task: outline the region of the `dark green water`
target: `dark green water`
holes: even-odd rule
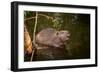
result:
[[[41,30],[45,28],[46,28],[50,27],[55,29],[58,30],[68,30],[70,34],[70,37],[69,42],[66,48],[64,49],[67,49],[69,51],[70,59],[83,59],[90,58],[90,16],[89,14],[85,14],[69,13],[61,13],[45,12],[38,12],[38,20],[37,25],[36,34]],[[26,25],[32,40],[33,40],[33,34],[35,19],[31,19],[26,21],[25,22]],[[24,15],[25,20],[26,18],[35,17],[36,12],[26,11],[25,10]],[[44,14],[46,16],[43,16]],[[49,17],[49,18],[47,17],[48,15]],[[42,13],[43,15],[41,15]],[[27,58],[26,56],[25,58]]]

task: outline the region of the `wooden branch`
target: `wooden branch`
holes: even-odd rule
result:
[[[53,21],[53,17],[51,17],[47,15],[42,14],[38,14],[38,12],[36,12],[36,16],[34,17],[32,17],[24,19],[24,21],[31,20],[31,19],[35,19],[34,29],[33,34],[33,45],[35,49],[34,49],[33,48],[32,54],[30,60],[31,62],[33,59],[33,58],[35,50],[36,49],[38,49],[39,48],[37,44],[36,43],[35,38],[36,34],[35,36],[36,32],[37,22],[38,16],[42,16],[47,18],[48,19],[52,19]]]
[[[53,17],[46,15],[42,14],[38,14],[38,16],[42,16],[47,18],[48,19],[52,19],[53,21]],[[35,19],[37,17],[32,17],[24,19],[24,21],[31,20],[31,19]]]
[[[36,48],[36,42],[35,44],[36,40],[35,42],[35,36],[37,24],[38,14],[38,12],[36,12],[35,25],[34,25],[33,38],[33,43],[35,46]],[[32,61],[34,53],[35,50],[33,48],[33,50],[30,61]]]
[[[53,19],[53,17],[46,15],[42,14],[38,14],[38,15],[46,17],[48,19]]]
[[[37,17],[32,17],[24,19],[24,21],[30,20],[35,18]]]

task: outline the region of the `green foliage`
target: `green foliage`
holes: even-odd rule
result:
[[[63,21],[60,13],[54,13],[54,18],[52,22],[53,22],[52,26],[53,24],[53,28],[57,29],[55,30],[60,30],[61,28],[62,23],[63,25]]]

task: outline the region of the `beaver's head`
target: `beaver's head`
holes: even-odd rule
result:
[[[69,40],[70,33],[68,32],[70,31],[64,30],[60,30],[62,31],[58,31],[57,34],[58,38],[60,38],[62,42],[64,42],[68,40]]]

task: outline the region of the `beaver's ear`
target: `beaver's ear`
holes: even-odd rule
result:
[[[58,32],[55,34],[58,35]]]
[[[59,33],[59,31],[56,31],[56,35],[60,34]]]

